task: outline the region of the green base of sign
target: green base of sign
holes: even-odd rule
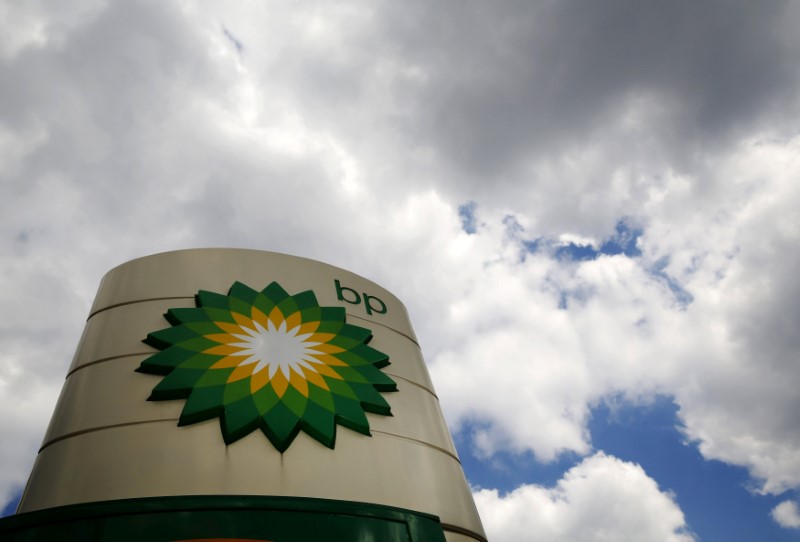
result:
[[[49,541],[178,542],[309,542],[329,541],[388,542],[445,542],[443,530],[437,516],[398,508],[365,503],[293,497],[237,496],[181,496],[130,499],[71,505],[20,514],[0,519],[0,540],[18,542]]]

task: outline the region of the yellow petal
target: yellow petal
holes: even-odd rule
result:
[[[319,326],[320,322],[316,321],[312,322],[308,322],[301,325],[296,333],[298,335],[303,335],[307,334],[314,333]]]
[[[269,376],[269,368],[264,368],[258,372],[254,373],[251,378],[250,385],[251,393],[255,393],[266,385],[270,381]]]
[[[229,333],[218,333],[214,334],[203,335],[206,339],[222,344],[227,344],[233,342],[237,342],[241,340],[235,337]]]
[[[258,307],[253,306],[251,310],[252,320],[260,324],[264,329],[268,328],[267,317],[262,311],[257,308]]]
[[[315,333],[305,341],[307,342],[327,343],[337,335],[330,333]]]
[[[239,335],[245,333],[243,329],[239,325],[227,322],[219,322],[215,321],[214,324],[221,329],[227,333],[231,334],[235,334]]]
[[[255,364],[245,365],[239,366],[234,370],[228,378],[227,383],[235,382],[248,377],[251,375]]]
[[[344,380],[341,376],[332,369],[326,365],[317,365],[315,367],[320,374],[339,380]]]
[[[318,353],[320,354],[314,354],[313,357],[326,365],[331,366],[348,366],[347,363],[329,354]]]
[[[239,366],[248,356],[239,356],[233,355],[231,356],[227,356],[214,363],[211,367],[213,369],[218,369],[231,368]]]
[[[287,331],[295,328],[301,325],[301,317],[299,312],[296,312],[288,316],[290,317],[286,318],[286,327]]]
[[[329,391],[329,388],[327,384],[320,374],[313,370],[308,368],[302,367],[303,372],[307,380],[312,383],[321,388]]]
[[[290,369],[290,382],[292,386],[300,392],[303,396],[308,397],[308,385],[306,380],[304,376],[296,371]]]
[[[271,381],[274,390],[279,398],[281,398],[285,392],[288,386],[288,382],[283,374],[282,370],[278,370],[275,374]]]
[[[240,326],[249,328],[254,331],[255,327],[252,320],[246,316],[235,312],[231,312],[231,314],[236,321]]]
[[[270,311],[269,319],[273,324],[275,328],[279,328],[281,323],[285,321],[285,317],[277,306]]]
[[[338,346],[326,343],[320,344],[306,347],[310,350],[313,350],[317,352],[331,354],[336,353],[340,353],[345,351],[344,349]]]
[[[205,350],[203,353],[208,354],[229,356],[227,355],[233,355],[242,352],[243,349],[240,347],[227,344],[221,344]]]

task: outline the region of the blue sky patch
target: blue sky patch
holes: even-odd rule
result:
[[[577,261],[586,261],[595,259],[602,255],[624,255],[631,258],[641,256],[641,251],[637,245],[637,241],[643,232],[642,228],[632,226],[624,219],[617,222],[614,235],[605,240],[598,249],[591,245],[586,245],[570,243],[557,247],[555,253],[556,258]]]
[[[751,482],[746,469],[703,458],[695,444],[686,444],[679,429],[678,408],[670,397],[659,396],[649,405],[634,405],[623,400],[604,402],[594,408],[589,426],[594,448],[618,458],[641,465],[649,476],[657,482],[661,490],[671,490],[684,513],[690,528],[703,542],[742,541],[797,541],[799,533],[782,528],[770,518],[770,510],[787,497],[757,495],[747,489]]]
[[[588,261],[596,259],[602,255],[622,255],[632,258],[638,257],[642,254],[637,244],[644,230],[640,227],[632,225],[628,219],[621,219],[616,223],[614,235],[604,240],[598,249],[589,244],[568,243],[554,246],[554,241],[540,237],[529,240],[523,240],[522,244],[527,252],[534,253],[547,248],[553,250],[553,256],[560,260],[581,261]],[[474,203],[469,209],[465,206],[459,207],[459,213],[462,217],[462,224],[467,212],[474,212]],[[513,217],[509,215],[503,220],[508,228],[511,219],[517,227],[514,232],[520,231],[521,227]]]
[[[650,404],[634,404],[619,397],[613,397],[593,407],[588,427],[594,450],[640,465],[658,484],[661,491],[670,491],[683,512],[690,529],[703,542],[755,541],[788,542],[800,539],[797,531],[780,527],[770,516],[771,510],[779,503],[796,495],[760,495],[750,490],[752,482],[745,468],[733,466],[717,461],[703,459],[695,443],[686,443],[680,428],[677,406],[670,396],[657,396]],[[490,458],[479,458],[470,447],[472,432],[481,425],[467,423],[454,437],[467,478],[473,487],[498,489],[502,495],[524,484],[534,484],[549,488],[553,487],[569,469],[580,463],[583,457],[571,452],[562,454],[553,462],[541,463],[530,451],[519,455],[501,451]]]
[[[568,244],[557,247],[554,253],[555,257],[562,260],[564,259],[576,261],[586,261],[596,259],[600,254],[600,252],[596,250],[590,245],[580,245],[572,243],[568,243]]]
[[[628,257],[636,257],[641,256],[641,252],[636,243],[643,233],[643,228],[632,226],[627,220],[619,220],[615,227],[615,234],[602,244],[599,253],[607,255],[615,255],[622,254]]]
[[[475,234],[477,230],[477,221],[475,213],[477,205],[473,200],[458,207],[458,214],[461,219],[462,229],[469,234]]]
[[[474,487],[497,489],[503,494],[514,490],[522,483],[553,487],[565,472],[580,462],[584,458],[572,452],[563,453],[550,463],[543,463],[536,459],[532,452],[517,454],[501,451],[487,459],[478,457],[472,447],[471,433],[481,424],[466,423],[454,438],[461,462],[470,483]]]

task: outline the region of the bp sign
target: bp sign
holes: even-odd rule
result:
[[[259,428],[279,452],[285,451],[301,429],[329,448],[334,448],[337,424],[370,436],[369,424],[364,411],[391,416],[390,406],[379,392],[396,391],[396,382],[379,370],[390,363],[387,355],[367,345],[373,335],[369,329],[347,323],[344,307],[321,307],[311,289],[291,296],[275,281],[259,292],[237,281],[226,295],[201,290],[196,296],[196,308],[169,309],[164,316],[173,326],[148,334],[144,342],[162,351],[141,362],[138,372],[165,376],[153,389],[149,400],[186,399],[178,425],[183,426],[218,417],[225,443],[230,444]]]
[[[0,519],[0,540],[127,541],[243,540],[285,542],[372,540],[388,541],[485,542],[480,520],[403,302],[377,284],[348,271],[308,259],[260,251],[232,249],[196,249],[159,254],[127,262],[106,274],[101,284],[15,516]]]

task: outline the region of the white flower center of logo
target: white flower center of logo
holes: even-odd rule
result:
[[[311,349],[322,343],[308,340],[313,334],[298,334],[294,331],[287,330],[285,320],[276,328],[271,320],[268,320],[266,329],[259,322],[254,322],[256,329],[243,328],[246,334],[232,335],[243,342],[229,344],[242,349],[237,356],[248,356],[238,365],[242,366],[256,363],[253,374],[257,373],[265,368],[269,368],[269,379],[273,378],[279,368],[283,374],[288,380],[292,369],[302,376],[301,366],[316,372],[313,363],[322,363],[313,356],[319,352]]]

